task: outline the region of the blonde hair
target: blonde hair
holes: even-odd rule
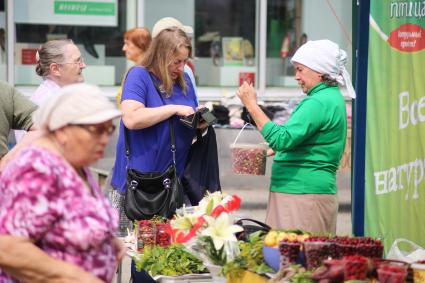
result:
[[[166,92],[168,98],[172,95],[173,85],[174,83],[167,68],[173,61],[175,56],[181,47],[187,48],[190,57],[192,53],[192,49],[191,42],[185,32],[178,28],[168,28],[160,32],[153,40],[142,60],[141,65],[146,67],[149,71],[153,72],[157,76],[158,76],[161,82],[161,89]],[[182,74],[174,81],[183,89],[183,93],[186,93],[187,86],[184,78],[184,74]]]
[[[45,43],[41,45],[37,52],[36,74],[44,78],[50,74],[50,64],[55,63],[61,64],[65,59],[65,47],[70,44],[74,44],[72,40],[68,39],[61,40],[52,40]]]

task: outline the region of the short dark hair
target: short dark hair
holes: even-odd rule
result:
[[[323,81],[326,85],[331,86],[336,86],[338,85],[338,81],[337,80],[330,77],[331,76],[327,74],[323,74],[321,75],[322,83]]]

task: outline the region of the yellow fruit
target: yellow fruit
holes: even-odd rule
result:
[[[293,233],[289,233],[287,236],[287,240],[290,241],[296,241],[298,236],[297,234]]]
[[[271,231],[265,236],[264,240],[264,244],[267,246],[274,246],[276,243],[277,232],[275,231]]]
[[[297,238],[298,242],[304,242],[308,237],[309,239],[309,235],[307,234],[301,234],[303,235],[298,235]]]
[[[279,232],[278,236],[277,234],[277,239],[276,239],[278,243],[281,241],[286,239],[287,237],[287,233],[283,232]]]

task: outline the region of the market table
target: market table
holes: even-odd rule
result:
[[[155,276],[153,279],[160,283],[209,283],[213,282],[212,278],[210,273],[206,273],[204,274],[191,274],[179,276],[165,276],[161,275],[159,276]],[[268,277],[261,276],[252,272],[246,271],[241,278],[229,280],[228,278],[227,283],[265,283],[268,281]],[[116,283],[122,283],[122,276],[123,268],[122,266],[123,262],[122,260],[118,267],[117,272]],[[131,259],[135,255],[135,251],[130,248],[128,248],[126,256]]]

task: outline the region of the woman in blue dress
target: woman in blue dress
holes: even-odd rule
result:
[[[178,28],[168,28],[160,32],[153,40],[142,60],[141,65],[130,70],[124,82],[121,103],[122,117],[116,151],[116,157],[111,184],[114,189],[113,194],[122,199],[125,192],[126,167],[135,169],[142,172],[163,172],[172,162],[172,157],[170,140],[169,119],[173,122],[176,147],[176,167],[178,177],[182,176],[187,157],[195,132],[178,121],[179,117],[193,114],[198,105],[193,85],[188,75],[184,71],[184,67],[191,54],[192,49],[190,41],[185,32]],[[128,130],[128,138],[130,149],[130,159],[128,165],[125,153],[124,125]],[[136,279],[135,281],[146,282],[146,278]],[[160,89],[159,94],[155,85]]]

